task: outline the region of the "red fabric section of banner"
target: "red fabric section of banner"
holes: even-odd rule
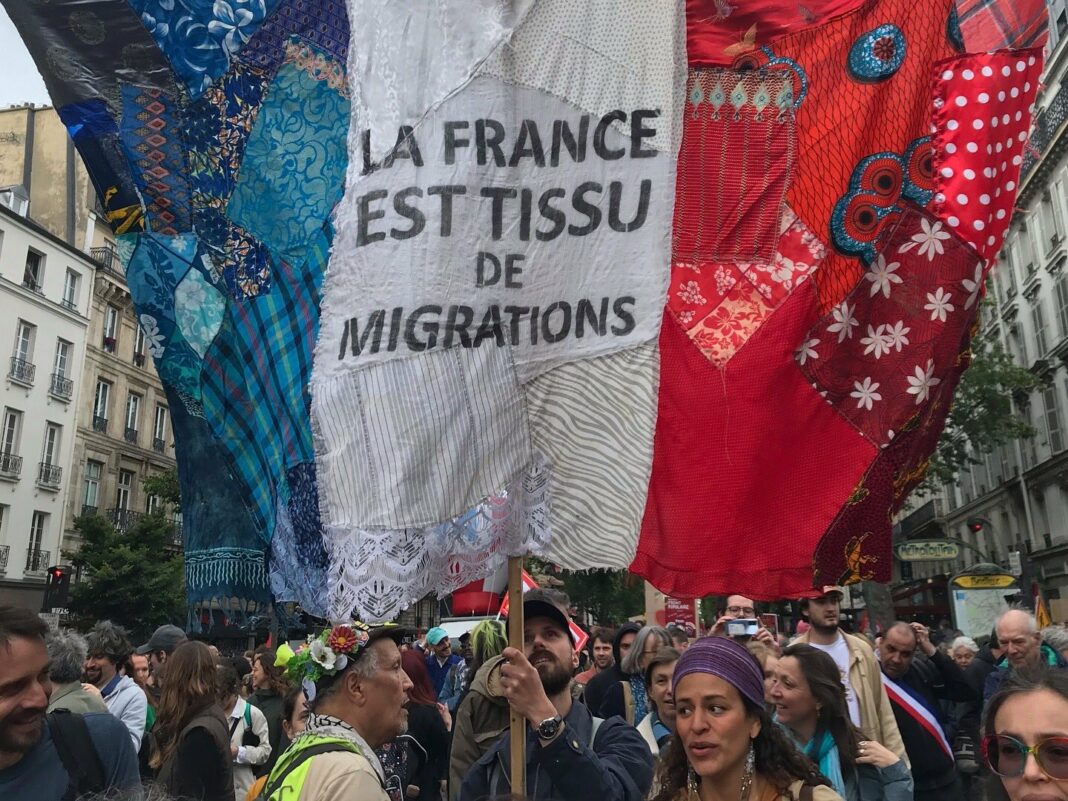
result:
[[[810,385],[795,363],[793,350],[818,317],[812,283],[803,283],[721,371],[708,362],[668,313],[661,330],[661,384],[651,483],[640,545],[631,569],[668,594],[687,598],[742,588],[752,597],[764,599],[798,596],[812,587],[812,551],[876,455],[876,448],[864,440]],[[800,479],[819,476],[818,482]]]
[[[818,26],[861,5],[866,0],[809,0],[797,3],[785,3],[780,0],[686,0],[688,57],[691,65],[730,65],[737,56],[772,42],[785,35],[809,27]]]

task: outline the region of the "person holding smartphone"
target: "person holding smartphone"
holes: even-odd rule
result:
[[[763,643],[772,653],[779,655],[780,649],[775,637],[767,628],[761,625],[756,613],[755,602],[751,598],[738,594],[728,595],[725,610],[709,632],[711,636],[728,636],[744,642],[751,639]]]

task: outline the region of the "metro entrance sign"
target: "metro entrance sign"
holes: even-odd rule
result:
[[[958,544],[949,540],[924,540],[922,541],[909,541],[900,543],[895,546],[895,551],[898,558],[904,562],[923,561],[949,561],[959,558],[961,549]]]

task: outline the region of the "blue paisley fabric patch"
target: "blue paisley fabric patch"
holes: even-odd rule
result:
[[[295,60],[283,63],[269,88],[246,147],[240,177],[226,211],[232,220],[268,246],[277,258],[292,262],[300,261],[308,240],[322,227],[342,193],[348,160],[346,143],[350,104],[336,81],[337,72],[321,69],[322,63],[332,61],[304,46],[290,45]]]
[[[238,53],[276,8],[280,0],[130,0],[130,4],[141,16],[142,22],[167,58],[176,76],[185,87],[191,97],[197,97],[228,70],[232,58]]]

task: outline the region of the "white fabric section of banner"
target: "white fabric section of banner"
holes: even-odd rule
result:
[[[585,532],[583,523],[620,506],[641,510],[651,458],[658,366],[656,348],[669,274],[676,157],[686,69],[682,0],[661,0],[641,6],[609,0],[580,4],[539,0],[516,30],[487,55],[479,73],[441,101],[409,82],[392,87],[392,107],[408,115],[350,133],[350,172],[326,279],[312,382],[312,417],[329,572],[332,616],[385,619],[429,592],[445,593],[494,571],[510,555],[551,552],[566,568],[588,568],[585,555],[598,553],[600,566],[626,567],[636,549],[639,519],[633,512]],[[597,448],[549,446],[580,424],[588,438],[590,404],[628,417],[624,425],[608,424]],[[397,52],[388,39],[407,35],[382,21],[365,30],[354,15],[352,48]],[[374,63],[352,55],[353,96],[384,96]],[[558,413],[532,418],[527,406],[532,383],[567,365],[569,371],[536,391],[539,410],[561,397]],[[556,478],[597,488],[568,487],[566,513],[558,521],[551,510]],[[627,482],[612,482],[620,449],[627,449]],[[604,360],[637,348],[650,354],[638,359]],[[393,149],[379,162],[376,135]],[[553,67],[543,47],[560,40]],[[626,403],[607,403],[617,388],[625,389]],[[354,127],[369,115],[354,108]]]

